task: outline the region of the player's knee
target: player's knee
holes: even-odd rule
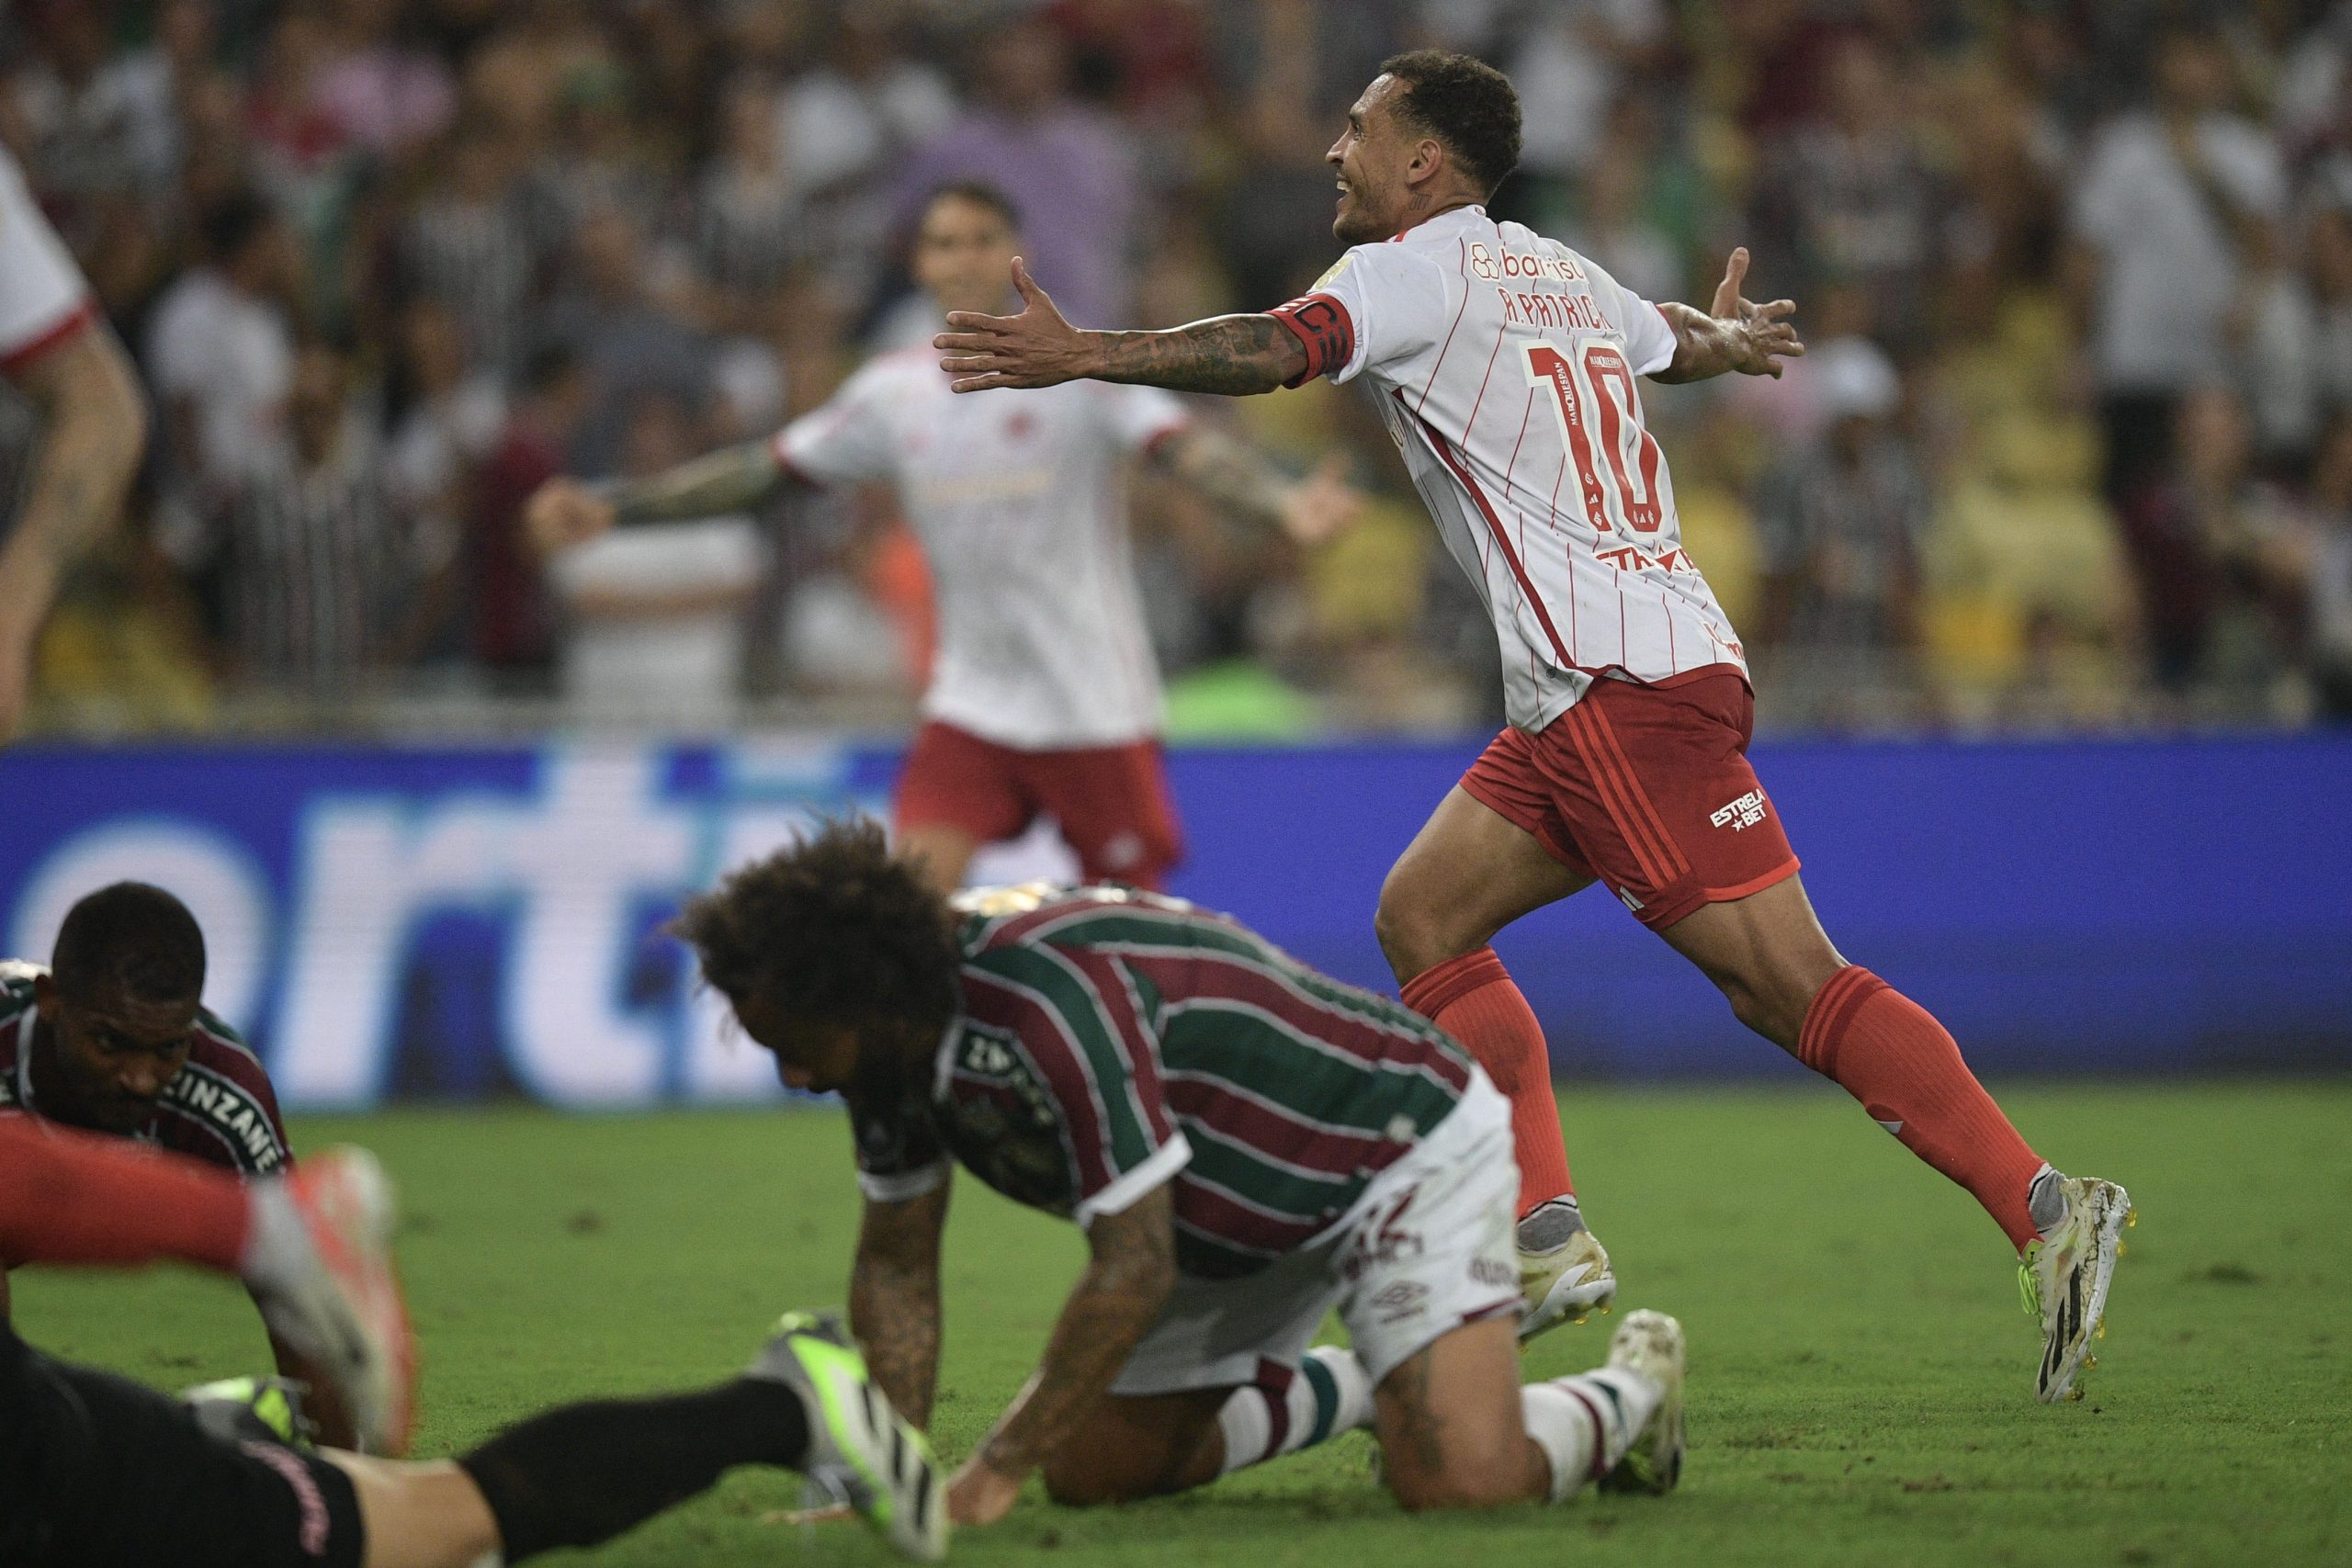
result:
[[[1418,896],[1410,878],[1392,871],[1381,892],[1374,918],[1374,935],[1396,978],[1403,983],[1464,950],[1455,946],[1447,923],[1430,899]]]
[[[1099,1506],[1132,1500],[1146,1495],[1142,1489],[1129,1483],[1129,1479],[1102,1465],[1094,1456],[1057,1455],[1044,1465],[1043,1477],[1048,1498],[1057,1506],[1080,1507]]]
[[[1497,1506],[1525,1499],[1519,1477],[1506,1465],[1480,1466],[1454,1464],[1432,1470],[1390,1470],[1387,1475],[1389,1489],[1400,1506],[1408,1512],[1476,1509]]]

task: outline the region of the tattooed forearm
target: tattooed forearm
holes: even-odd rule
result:
[[[621,483],[609,491],[616,523],[620,525],[707,518],[742,510],[762,501],[780,487],[786,474],[769,442],[761,440],[723,448],[645,479]]]
[[[1735,369],[1738,357],[1736,324],[1682,303],[1665,303],[1659,307],[1676,333],[1677,346],[1669,366],[1653,375],[1656,380],[1670,383],[1698,381]]]
[[[1272,391],[1305,372],[1308,364],[1306,347],[1269,314],[1225,315],[1169,331],[1089,333],[1095,365],[1087,373],[1104,381],[1145,383],[1177,390],[1228,395],[1249,395]]]
[[[1091,1404],[1107,1392],[1118,1371],[1165,1304],[1175,1280],[1172,1201],[1164,1185],[1120,1213],[1097,1218],[1088,1234],[1093,1258],[1064,1306],[1038,1370],[980,1448],[984,1461],[1000,1472],[1021,1476],[1035,1467],[1074,1430]]]
[[[941,1330],[939,1243],[949,1192],[944,1181],[935,1191],[901,1204],[867,1203],[850,1286],[851,1325],[876,1381],[901,1415],[919,1427],[927,1427],[935,1393]]]
[[[1166,466],[1189,485],[1219,506],[1278,525],[1289,479],[1271,462],[1249,446],[1218,431],[1195,425],[1161,448]]]

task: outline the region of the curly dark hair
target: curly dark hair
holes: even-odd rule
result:
[[[1392,100],[1410,129],[1439,140],[1489,196],[1518,165],[1521,148],[1521,111],[1516,89],[1502,73],[1473,56],[1437,50],[1420,50],[1394,55],[1381,63],[1380,72],[1402,83],[1406,90]]]
[[[182,1003],[200,997],[208,964],[204,938],[197,920],[182,901],[164,888],[126,880],[95,891],[76,902],[69,910],[55,940],[51,964],[53,980],[62,990],[79,1000],[119,998],[139,1002]]]
[[[759,997],[802,1021],[883,1033],[943,1028],[958,1005],[956,976],[960,962],[952,911],[908,863],[892,855],[881,826],[869,818],[829,821],[812,837],[733,873],[716,890],[690,898],[666,930],[695,948],[707,981],[734,1001]]]

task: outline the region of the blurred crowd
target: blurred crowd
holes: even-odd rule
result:
[[[1079,324],[1166,324],[1295,296],[1333,258],[1326,146],[1385,54],[1425,42],[1474,51],[1512,74],[1527,109],[1525,162],[1493,207],[1579,247],[1643,295],[1707,300],[1731,244],[1754,251],[1751,295],[1794,297],[1812,353],[1782,380],[1645,389],[1694,554],[1754,651],[1765,724],[1834,728],[2290,724],[2352,716],[2352,5],[2309,0],[18,0],[0,24],[0,130],[141,366],[158,417],[130,526],[79,579],[41,649],[41,716],[86,731],[514,713],[714,725],[762,712],[886,716],[911,700],[929,637],[922,560],[884,494],[825,496],[595,561],[540,563],[516,534],[521,501],[549,474],[646,474],[816,407],[865,355],[933,330],[903,265],[910,214],[943,180],[990,180],[1023,209],[1034,270]],[[1436,543],[1370,410],[1323,386],[1204,410],[1299,466],[1347,450],[1373,500],[1363,525],[1306,553],[1139,478],[1139,554],[1178,735],[1464,728],[1498,714],[1491,630]],[[17,482],[29,416],[0,408],[0,486]]]

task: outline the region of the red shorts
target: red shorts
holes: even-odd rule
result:
[[[898,829],[938,823],[962,829],[984,843],[1013,840],[1042,814],[1053,817],[1078,857],[1087,881],[1114,880],[1152,890],[1182,858],[1182,845],[1159,741],[1151,739],[1100,748],[1028,750],[1003,746],[938,721],[927,721],[914,739],[897,788],[894,811]]]
[[[1753,694],[1741,676],[1726,671],[1672,686],[1646,686],[1604,678],[1595,680],[1586,696],[1535,736],[1507,728],[1460,781],[1464,791],[1533,837],[1561,863],[1606,884],[1646,926],[1662,931],[1706,904],[1745,897],[1791,875],[1800,864],[1745,753],[1753,728]]]

